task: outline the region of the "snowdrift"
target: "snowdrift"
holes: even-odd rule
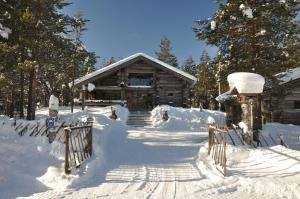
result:
[[[1,198],[15,198],[19,196],[28,196],[34,193],[46,191],[50,189],[64,190],[69,187],[82,185],[88,180],[99,173],[99,168],[105,163],[104,150],[107,137],[121,129],[124,129],[128,114],[128,110],[120,106],[113,106],[119,118],[116,120],[112,120],[102,113],[104,108],[92,108],[88,111],[81,112],[80,109],[76,109],[75,113],[71,113],[66,109],[60,112],[60,119],[68,122],[80,120],[84,121],[89,117],[93,117],[95,127],[93,133],[93,156],[81,165],[79,169],[72,171],[71,175],[64,175],[64,145],[56,140],[50,145],[47,137],[43,136],[31,137],[27,135],[21,137],[15,131],[12,125],[14,121],[5,116],[0,116],[0,188]],[[37,114],[40,121],[44,121],[48,114],[48,109],[43,109]]]
[[[155,127],[166,130],[199,131],[207,131],[207,121],[208,117],[212,117],[218,123],[225,124],[225,113],[222,112],[203,109],[202,113],[199,108],[194,108],[186,109],[164,105],[162,106],[158,106],[151,111],[153,126]],[[169,120],[165,122],[162,121],[161,118],[164,111],[168,111]]]

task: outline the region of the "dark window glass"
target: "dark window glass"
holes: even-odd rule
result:
[[[129,74],[128,79],[128,85],[131,86],[151,86],[153,81],[153,74],[141,74],[131,73],[133,74]]]
[[[300,100],[296,100],[298,101],[294,101],[294,108],[296,109],[300,109]]]

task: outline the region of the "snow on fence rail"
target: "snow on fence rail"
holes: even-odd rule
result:
[[[219,170],[225,177],[226,175],[226,164],[227,160],[226,153],[226,144],[225,133],[228,133],[228,130],[225,126],[224,128],[220,126],[210,125],[209,126],[208,130],[209,134],[209,142],[208,155],[211,155],[215,163],[217,170]]]
[[[90,117],[87,122],[77,121],[73,121],[67,124],[67,121],[60,121],[55,127],[51,129],[46,126],[46,122],[42,121],[31,122],[20,120],[13,123],[14,128],[17,134],[21,136],[27,135],[32,136],[47,136],[49,140],[49,143],[51,143],[55,140],[59,141],[65,145],[65,173],[70,174],[72,169],[80,166],[83,161],[91,157],[92,153],[92,133],[93,123]]]
[[[43,120],[35,121],[15,120],[13,124],[16,133],[21,136],[27,135],[35,137],[38,136],[45,136],[49,138],[49,142],[51,143],[55,140],[59,141],[64,142],[64,128],[68,127],[81,126],[88,124],[79,120],[76,120],[68,123],[67,121],[59,121],[57,122],[55,127],[51,128],[47,127],[46,122]]]
[[[65,128],[64,130],[65,142],[65,173],[70,175],[72,168],[78,168],[81,164],[81,163],[92,155],[92,123],[87,124],[89,125],[82,126]]]

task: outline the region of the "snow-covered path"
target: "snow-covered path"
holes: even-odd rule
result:
[[[177,132],[159,131],[149,128],[136,128],[117,134],[124,138],[114,139],[107,140],[106,154],[109,154],[106,161],[105,166],[94,179],[90,184],[85,184],[76,189],[69,189],[63,192],[49,191],[43,193],[35,194],[34,198],[62,197],[71,198],[99,198],[103,197],[108,198],[191,198],[191,183],[205,178],[196,165],[196,160],[201,142],[207,139],[207,132]]]
[[[255,198],[259,199],[280,198],[296,198],[300,197],[299,172],[299,153],[277,146],[273,149],[277,151],[272,152],[273,148],[252,150],[234,148],[238,152],[229,159],[229,177],[224,178],[216,173],[207,158],[207,147],[204,143],[207,139],[207,132],[175,131],[170,131],[153,128],[133,128],[124,126],[124,130],[110,131],[108,136],[103,137],[105,160],[101,166],[95,165],[99,173],[93,171],[93,176],[83,176],[79,182],[66,189],[55,189],[33,194],[28,198],[74,198],[141,199],[152,198],[156,199],[209,198],[219,199],[230,198]],[[284,161],[289,163],[279,166],[273,163]],[[293,155],[293,158],[288,158],[287,154]],[[101,127],[95,124],[96,129]]]

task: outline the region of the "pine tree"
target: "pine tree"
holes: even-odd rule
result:
[[[181,65],[181,70],[182,70],[194,76],[197,76],[198,71],[197,68],[198,70],[197,66],[194,61],[192,57],[193,56],[189,56],[184,62],[182,66]]]
[[[292,66],[293,62],[291,58],[294,57],[295,51],[291,51],[290,44],[299,44],[299,23],[295,20],[299,10],[299,2],[294,0],[277,1],[273,0],[218,0],[219,9],[215,13],[211,19],[207,19],[197,21],[198,27],[194,29],[197,38],[201,40],[206,40],[208,44],[217,46],[220,51],[222,65],[227,74],[234,72],[255,72],[260,74],[269,79],[273,79],[273,75],[286,69]]]
[[[211,64],[210,58],[205,50],[202,54],[201,58],[200,63],[198,66],[198,71],[199,69],[198,76],[198,80],[194,87],[194,105],[196,106],[200,104],[201,103],[202,104],[204,108],[208,108],[209,102],[209,100],[215,98],[217,95],[217,88],[216,69],[213,67],[216,65]]]
[[[47,106],[49,96],[54,92],[63,96],[65,104],[70,100],[65,97],[70,90],[68,86],[72,79],[72,75],[67,67],[74,61],[73,56],[76,55],[76,77],[86,74],[87,72],[95,70],[96,56],[94,53],[86,50],[81,43],[77,46],[74,38],[68,38],[67,32],[70,32],[72,19],[68,16],[58,11],[70,3],[64,3],[64,0],[50,0],[46,3],[34,0],[20,1],[13,0],[11,1],[0,1],[0,12],[5,13],[1,18],[1,25],[11,30],[8,36],[0,34],[0,97],[4,98],[6,102],[6,115],[13,116],[14,110],[18,110],[22,118],[23,107],[27,106],[27,119],[32,120],[35,116],[35,108],[38,103],[42,103]]]
[[[102,64],[102,67],[105,67],[117,62],[118,60],[114,57],[110,57],[107,61],[105,58]]]
[[[177,67],[178,67],[177,57],[173,54],[171,52],[172,49],[170,40],[165,36],[161,39],[160,48],[160,52],[155,52],[156,55],[158,59],[172,66]]]

